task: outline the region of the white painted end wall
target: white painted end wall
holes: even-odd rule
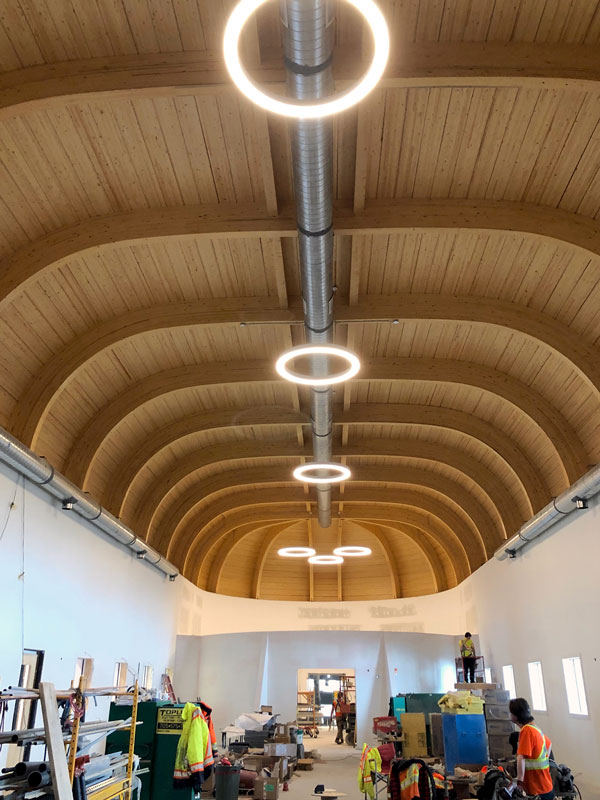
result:
[[[244,711],[256,711],[265,699],[285,723],[296,718],[297,682],[298,670],[317,663],[325,669],[335,671],[341,664],[354,669],[356,677],[357,721],[358,742],[373,741],[372,717],[387,714],[389,697],[399,692],[442,692],[446,675],[454,670],[455,637],[432,634],[365,631],[309,631],[303,632],[279,631],[202,636],[178,636],[175,676],[177,691],[186,697],[203,697],[214,709],[215,726],[222,728]]]

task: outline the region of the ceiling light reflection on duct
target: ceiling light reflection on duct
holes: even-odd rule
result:
[[[316,549],[309,547],[303,547],[300,546],[296,547],[288,547],[280,548],[277,552],[278,556],[283,557],[300,558],[304,558],[316,555]]]
[[[314,555],[309,558],[308,561],[310,564],[323,566],[330,565],[338,565],[344,562],[344,560],[341,556],[331,555]]]
[[[334,549],[333,551],[334,555],[345,557],[358,557],[369,556],[372,552],[370,548],[363,546],[342,546]]]
[[[345,0],[361,14],[369,27],[373,38],[373,58],[367,71],[360,81],[347,91],[335,96],[331,99],[312,103],[287,101],[262,91],[251,79],[242,66],[239,54],[239,44],[241,33],[248,19],[267,0],[240,0],[230,15],[225,30],[223,45],[226,66],[233,81],[241,92],[249,99],[257,105],[268,111],[288,117],[300,119],[318,119],[344,111],[361,101],[378,83],[385,69],[389,55],[389,34],[385,18],[373,0]]]
[[[351,472],[349,468],[341,464],[312,462],[312,463],[301,465],[294,469],[293,473],[293,477],[297,480],[313,484],[326,484],[339,483],[351,477]],[[309,475],[313,472],[321,470],[325,470],[338,474],[329,475],[325,477]]]
[[[348,349],[334,345],[301,345],[292,348],[278,358],[275,367],[280,376],[294,383],[314,387],[326,387],[349,380],[360,371],[360,362],[357,356]],[[349,366],[345,371],[321,378],[301,374],[288,369],[287,364],[298,357],[312,355],[318,355],[338,357],[347,361]]]

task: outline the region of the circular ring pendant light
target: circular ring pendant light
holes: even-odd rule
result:
[[[344,559],[340,556],[332,555],[314,555],[309,558],[308,561],[310,564],[317,565],[335,565],[343,563]]]
[[[287,380],[298,384],[315,387],[324,387],[343,382],[355,376],[360,368],[360,362],[357,356],[348,349],[334,345],[300,345],[291,349],[278,358],[275,366],[279,375]],[[321,378],[304,375],[288,369],[287,364],[299,356],[321,355],[338,357],[347,361],[349,366],[344,372],[338,373]]]
[[[241,64],[239,50],[240,35],[248,19],[267,0],[240,0],[232,12],[226,25],[223,43],[225,63],[233,82],[244,95],[257,105],[268,111],[288,117],[300,119],[314,119],[326,117],[350,108],[364,98],[378,83],[386,67],[390,49],[389,34],[385,18],[373,0],[347,0],[364,18],[372,33],[374,46],[373,58],[367,71],[359,82],[348,90],[331,98],[316,102],[289,101],[262,91],[251,79]]]
[[[296,480],[314,484],[328,484],[341,482],[351,477],[351,472],[349,468],[341,464],[329,463],[315,463],[311,463],[302,465],[294,469],[293,476]],[[331,477],[319,477],[311,475],[310,473],[321,470],[327,470],[334,473]]]
[[[314,548],[306,547],[299,547],[288,547],[280,548],[277,552],[278,555],[282,557],[304,558],[316,555],[316,551]]]
[[[363,546],[342,546],[334,549],[333,551],[334,555],[345,557],[353,557],[366,556],[371,555],[372,552],[370,548]]]

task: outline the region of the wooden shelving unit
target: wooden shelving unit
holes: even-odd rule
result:
[[[317,736],[319,733],[319,728],[317,720],[317,713],[321,708],[315,704],[315,691],[298,691],[297,702],[297,713],[296,724],[301,728],[310,736]]]

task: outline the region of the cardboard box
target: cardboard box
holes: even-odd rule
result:
[[[484,709],[485,715],[487,719],[500,720],[510,720],[510,711],[508,705],[493,705],[486,702]]]
[[[406,758],[427,756],[427,741],[425,717],[424,713],[402,713],[400,716],[400,723],[404,737],[403,750],[403,756]]]
[[[297,744],[270,742],[265,742],[264,751],[265,756],[295,758],[297,755]]]
[[[254,792],[254,797],[258,800],[277,800],[279,791],[279,780],[275,778],[261,778],[259,777],[255,783]]]
[[[481,692],[486,703],[494,705],[501,705],[508,704],[510,699],[509,691],[501,689],[486,689]]]
[[[442,723],[442,713],[432,713],[429,715],[430,725],[431,747],[431,755],[434,757],[444,757],[444,752],[443,732]]]
[[[270,771],[272,775],[282,781],[284,780],[289,770],[289,766],[287,757],[279,758],[269,757],[262,755],[254,755],[250,756],[244,756],[242,760],[243,768],[254,771],[260,774],[265,767]]]
[[[260,713],[265,713],[272,714],[272,706],[270,705],[261,705],[260,708]]]
[[[510,720],[494,720],[488,719],[486,722],[488,735],[496,735],[505,736],[508,740],[508,736],[516,729]]]
[[[279,743],[290,744],[291,742],[291,736],[287,735],[276,734],[273,739],[274,743]]]

